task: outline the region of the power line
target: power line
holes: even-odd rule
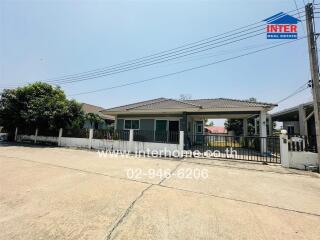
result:
[[[305,36],[298,39],[289,41],[272,46],[253,51],[247,53],[232,57],[217,61],[202,65],[190,68],[189,68],[179,71],[154,77],[143,80],[127,83],[122,84],[106,88],[99,89],[90,91],[82,92],[70,95],[68,96],[76,96],[80,95],[94,93],[109,90],[123,87],[142,83],[152,81],[158,79],[167,77],[175,75],[194,70],[206,67],[220,63],[232,60],[260,52],[280,46],[294,42],[306,38],[306,36]]]
[[[301,20],[300,10],[299,12],[298,7],[296,0],[293,0],[297,11],[298,13],[299,19]],[[304,28],[304,25],[301,23],[304,33],[305,35],[306,33],[306,32]]]
[[[188,44],[169,50],[164,51],[144,57],[125,62],[123,63],[130,63],[130,65],[126,65],[122,66],[119,64],[113,65],[106,68],[102,68],[82,73],[75,74],[71,75],[65,75],[69,78],[58,78],[54,81],[47,81],[48,83],[52,83],[63,84],[82,81],[115,74],[136,69],[153,65],[183,57],[205,51],[232,43],[237,42],[237,40],[225,43],[225,41],[235,39],[235,35],[260,27],[261,25],[241,31],[236,33],[231,36],[226,36],[218,38],[217,37],[225,35],[232,32],[235,32],[242,29],[250,27],[262,22],[261,21],[233,30],[232,30],[222,34],[192,43]],[[226,40],[218,42],[217,43],[208,45],[212,40],[209,42],[202,42],[209,39],[213,39],[216,38],[215,41],[225,38],[231,38]],[[177,48],[180,53],[173,56],[172,54],[178,52],[167,53]],[[238,41],[250,38],[264,33],[261,33],[240,39]],[[259,30],[253,31],[236,37],[244,36],[251,33],[258,32]],[[182,47],[194,45],[201,42],[203,43],[187,48]],[[224,43],[214,47],[208,47],[222,42]],[[195,47],[195,46],[204,45],[196,49],[188,50]],[[144,59],[141,63],[137,62],[132,62],[140,59]],[[162,59],[158,57],[171,57],[168,59]],[[162,53],[166,53],[165,55],[158,55]],[[193,51],[198,49],[202,49],[195,52]],[[120,66],[115,68],[116,67],[110,68],[113,66]],[[293,10],[288,13],[297,11]],[[155,59],[156,60],[150,61],[151,59]],[[148,61],[150,62],[143,63],[143,62]],[[106,71],[108,69],[111,71]]]
[[[181,58],[187,56],[193,55],[199,53],[209,50],[224,46],[244,40],[261,35],[261,34],[265,34],[265,32],[261,32],[256,34],[248,36],[235,40],[225,43],[221,43],[220,45],[209,47],[197,51],[176,56],[174,55],[168,59],[158,59],[155,61],[153,61],[145,63],[138,64],[134,66],[129,67],[121,68],[111,71],[107,71],[79,77],[75,78],[71,78],[70,80],[65,80],[57,81],[54,83],[63,84],[77,82],[84,81],[96,78],[113,75],[120,73],[138,69],[151,66],[162,63],[170,61]]]
[[[219,56],[230,55],[231,53],[247,51],[248,50],[255,49],[261,47],[276,45],[278,43],[271,43],[269,44],[262,44],[248,45],[242,48],[236,48],[228,50],[224,50],[219,53],[214,54],[210,53],[205,54],[198,56],[190,56],[189,59],[184,60],[176,62],[171,63],[167,65],[164,66],[166,66],[183,63],[192,61],[197,60],[205,59]]]
[[[183,57],[188,56],[205,51],[234,43],[260,35],[265,33],[263,29],[263,32],[248,36],[225,43],[225,42],[219,45],[200,50],[195,52],[187,53],[183,55],[173,56],[171,58],[167,59],[161,59],[157,61],[152,61],[148,63],[139,64],[135,66],[129,67],[126,68],[113,71],[110,72],[110,71],[93,74],[86,76],[82,76],[78,77],[68,80],[63,80],[59,82],[56,83],[61,84],[63,84],[77,82],[84,81],[92,79],[101,77],[108,76],[124,72],[150,66],[157,64],[166,62],[174,60]],[[242,35],[246,35],[248,34],[244,34]],[[216,44],[211,44],[214,45]]]
[[[93,70],[81,73],[73,74],[62,76],[57,78],[49,79],[47,80],[52,80],[59,79],[63,78],[67,76],[73,76],[87,73],[91,73],[94,71],[98,71],[117,66],[125,64],[144,59],[150,59],[150,57],[161,55],[161,54],[171,52],[175,50],[180,49],[181,52],[181,48],[183,48],[194,45],[197,46],[199,43],[204,44],[203,42],[210,40],[211,43],[212,39],[219,40],[225,38],[225,37],[222,38],[220,37],[249,27],[262,23],[264,21],[259,21],[242,27],[237,28],[233,30],[207,38],[194,42],[186,44],[183,45],[178,47],[163,51],[153,54],[143,57],[123,62],[118,64],[112,65],[108,67],[100,68]],[[263,26],[264,26],[264,24],[251,28],[247,29],[246,31]],[[292,10],[286,13],[296,12],[298,10],[296,9],[297,10]],[[239,33],[235,33],[238,34],[244,32],[244,31],[240,31]],[[293,14],[296,15],[297,13]],[[300,9],[303,7],[299,8]]]
[[[307,89],[308,87],[309,89],[309,81],[307,82],[302,85],[292,93],[278,101],[276,104],[279,104],[294,96]]]
[[[56,80],[55,83],[63,84],[87,80],[104,76],[108,76],[128,71],[150,66],[161,63],[192,55],[209,50],[223,46],[240,41],[263,34],[264,34],[264,29],[257,30],[234,37],[229,38],[229,39],[210,44],[198,48],[185,51],[180,53],[174,54],[170,56],[164,56],[153,60],[148,62],[129,64],[132,66],[122,66],[109,71],[105,70],[98,72],[80,76],[76,77],[72,77],[65,79]],[[251,33],[257,33],[252,35],[246,36]],[[239,37],[243,37],[237,40]],[[220,45],[216,45],[220,43]],[[229,37],[231,36],[226,36]]]

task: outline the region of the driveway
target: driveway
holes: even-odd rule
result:
[[[221,160],[183,159],[183,160],[109,156],[100,158],[96,152],[81,150],[25,146],[9,146],[1,145],[0,150],[0,239],[166,239],[320,239],[320,179],[318,174],[284,169],[277,165],[267,165]],[[198,178],[185,173],[190,171],[194,173],[199,172],[207,174]],[[134,177],[127,175],[131,170],[135,172]],[[162,169],[170,173],[170,177],[162,173]]]

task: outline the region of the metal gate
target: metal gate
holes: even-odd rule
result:
[[[185,141],[185,147],[188,151],[190,155],[194,157],[198,155],[202,157],[213,158],[223,158],[250,161],[273,163],[281,163],[280,154],[280,141],[279,137],[268,137],[246,136],[228,136],[222,135],[200,134],[196,134],[192,135],[187,135]]]

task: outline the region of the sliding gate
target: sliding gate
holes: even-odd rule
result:
[[[196,134],[192,135],[187,135],[185,141],[185,147],[189,155],[192,154],[193,157],[196,157],[197,155],[209,158],[222,158],[252,161],[272,163],[281,163],[280,156],[280,141],[279,137],[268,137],[246,136],[228,136],[222,135],[200,134]]]

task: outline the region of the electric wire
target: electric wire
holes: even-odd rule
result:
[[[282,43],[272,46],[253,51],[243,54],[213,62],[198,66],[190,68],[189,68],[175,72],[170,73],[142,80],[131,82],[113,86],[111,87],[97,89],[95,90],[82,92],[69,95],[70,96],[77,96],[81,95],[88,94],[105,91],[109,90],[123,87],[128,86],[135,85],[146,82],[152,81],[158,79],[167,77],[175,75],[194,70],[207,67],[213,65],[224,62],[232,60],[260,52],[280,46],[295,42],[303,39],[307,37],[305,36],[300,38]]]

